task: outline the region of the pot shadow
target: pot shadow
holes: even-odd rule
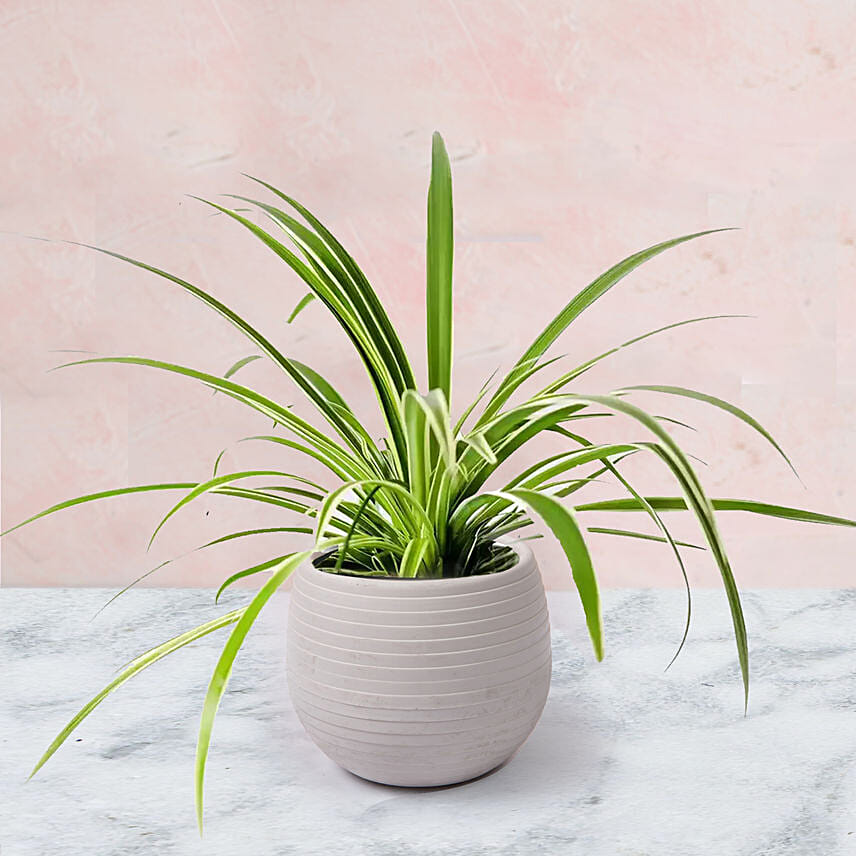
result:
[[[349,772],[348,776],[363,788],[374,791],[381,801],[368,811],[374,812],[390,803],[418,798],[422,805],[435,799],[443,800],[449,791],[456,792],[456,803],[513,802],[518,808],[525,803],[542,804],[560,791],[570,800],[591,798],[600,779],[603,768],[608,763],[607,742],[602,731],[595,729],[581,711],[569,709],[567,702],[557,700],[552,705],[549,701],[539,722],[528,739],[508,760],[478,777],[454,784],[430,787],[406,787],[375,783]]]

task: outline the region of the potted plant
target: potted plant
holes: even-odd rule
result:
[[[571,298],[496,386],[487,383],[466,411],[451,418],[453,217],[450,164],[442,138],[434,134],[428,203],[427,260],[427,392],[421,393],[400,340],[376,294],[353,258],[310,210],[261,180],[274,202],[234,196],[266,217],[265,228],[229,206],[206,203],[252,233],[294,271],[309,289],[291,319],[314,298],[322,302],[350,338],[371,379],[388,432],[378,443],[337,390],[309,366],[287,357],[265,336],[206,291],[170,273],[108,250],[98,251],[150,271],[197,298],[240,330],[258,350],[221,376],[158,360],[127,356],[83,359],[67,365],[122,362],[186,376],[251,408],[285,431],[257,438],[319,462],[332,478],[332,487],[276,469],[217,474],[204,481],[132,486],[77,497],[46,509],[9,530],[76,504],[143,491],[174,491],[181,495],[156,528],[194,500],[209,493],[263,502],[306,518],[305,524],[228,533],[205,546],[268,533],[312,535],[305,549],[281,554],[226,578],[216,596],[240,579],[265,573],[264,582],[245,605],[183,633],[135,659],[64,727],[36,765],[35,774],[87,715],[121,684],[170,653],[220,628],[232,626],[204,699],[196,757],[196,803],[201,827],[204,772],[215,715],[241,645],[264,605],[291,574],[295,574],[288,634],[288,674],[294,706],[311,736],[330,757],[363,777],[396,785],[438,785],[470,779],[504,762],[521,745],[536,723],[548,693],[550,670],[549,624],[543,588],[534,556],[524,543],[509,538],[539,520],[557,538],[567,558],[597,659],[603,656],[600,598],[587,543],[590,532],[665,543],[686,578],[680,547],[662,518],[665,511],[690,510],[721,575],[731,612],[746,703],[750,668],[741,600],[718,528],[716,511],[740,511],[807,522],[853,526],[855,521],[759,501],[709,498],[688,456],[673,438],[664,417],[654,417],[631,401],[636,389],[695,399],[727,411],[761,434],[788,461],[769,433],[741,408],[710,395],[675,386],[630,387],[606,393],[585,391],[578,381],[593,366],[619,349],[614,347],[545,382],[549,348],[586,309],[644,261],[716,229],[662,242],[620,261]],[[232,379],[247,361],[264,357],[279,366],[317,409],[330,428],[321,431],[278,402]],[[643,454],[656,457],[675,479],[675,496],[647,497],[621,471],[626,457]],[[568,446],[496,486],[487,486],[497,467],[546,431],[560,434]],[[590,431],[603,413],[623,416],[648,436],[641,441],[597,442]],[[654,532],[587,526],[581,521],[588,511],[638,512],[650,519]],[[580,498],[593,478],[610,478],[621,493],[616,499],[586,502]],[[696,317],[641,334],[619,348],[680,326],[711,320]],[[280,480],[264,488],[246,486],[256,475]],[[528,380],[537,388],[512,400]]]

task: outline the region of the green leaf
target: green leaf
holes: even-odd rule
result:
[[[144,580],[151,576],[156,572],[166,566],[173,563],[174,559],[170,559],[161,562],[157,565],[137,577],[114,594],[94,613],[90,621],[92,621],[96,618],[116,600],[121,596]]]
[[[464,425],[472,412],[487,394],[495,376],[498,372],[498,369],[494,369],[483,384],[476,396],[465,409],[459,418],[453,430],[454,435],[457,436],[461,433]]]
[[[315,293],[310,292],[302,297],[290,314],[287,320],[287,324],[291,324],[296,318],[316,297]]]
[[[496,456],[486,439],[483,433],[479,431],[476,431],[463,438],[463,442],[471,447],[489,464],[496,464],[497,460]]]
[[[636,336],[590,359],[561,376],[539,392],[539,396],[553,394],[557,392],[573,380],[577,378],[604,359],[628,347],[652,337],[684,326],[714,320],[746,318],[755,317],[742,314],[723,314],[707,316],[696,317],[669,324]]]
[[[589,633],[597,660],[603,660],[603,637],[601,604],[596,576],[584,537],[573,513],[554,498],[532,490],[518,488],[510,491],[493,492],[495,496],[517,500],[527,506],[543,520],[559,541],[571,567],[573,579],[583,606]]]
[[[136,578],[113,595],[99,608],[93,616],[93,620],[123,594],[164,567],[189,556],[198,551],[236,539],[263,534],[282,533],[290,533],[311,535],[313,531],[310,527],[268,527],[258,529],[244,530],[228,534],[209,541],[189,551],[171,559],[162,562]]]
[[[580,449],[558,454],[530,467],[506,485],[505,489],[509,490],[519,485],[525,488],[538,488],[544,483],[576,467],[598,461],[606,463],[610,457],[621,455],[640,448],[640,444],[634,443],[616,443],[612,444],[590,445]]]
[[[358,455],[365,458],[375,474],[384,475],[388,474],[388,466],[380,454],[371,436],[359,421],[346,401],[326,379],[309,366],[297,360],[288,359],[290,366],[299,378],[304,389],[316,403],[328,422]]]
[[[427,428],[427,411],[421,404],[421,396],[414,391],[406,391],[401,402],[408,460],[408,468],[409,488],[416,502],[424,506],[427,500],[429,486],[430,460],[430,438]]]
[[[81,504],[106,498],[131,494],[154,491],[190,489],[196,487],[197,482],[180,482],[176,483],[151,484],[106,490],[76,497],[62,502],[45,509],[0,533],[0,538],[36,520],[62,510]]]
[[[270,569],[277,566],[294,554],[290,553],[263,562],[237,572],[231,575],[221,584],[216,593],[215,598],[215,605],[219,600],[219,598],[225,590],[239,580],[247,577]]]
[[[447,401],[451,401],[452,329],[452,314],[453,218],[451,169],[447,152],[441,135],[435,131],[432,142],[432,168],[428,195],[427,238],[426,254],[427,258],[427,280],[426,303],[427,329],[427,355],[429,390],[442,389]]]
[[[392,376],[400,378],[399,395],[405,388],[416,388],[411,368],[400,340],[378,296],[353,258],[342,245],[317,217],[304,206],[268,183],[248,175],[247,177],[268,189],[298,212],[315,231],[317,235],[339,262],[364,302],[388,346],[395,369],[390,371]]]
[[[260,489],[253,489],[241,487],[222,486],[213,489],[212,493],[238,498],[251,500],[267,504],[271,504],[288,510],[306,513],[302,504],[296,503],[291,500],[266,492]]]
[[[256,594],[248,606],[238,612],[238,620],[225,645],[215,668],[205,697],[198,735],[195,770],[195,785],[197,816],[200,834],[202,830],[204,777],[214,720],[231,673],[234,661],[250,629],[264,606],[273,594],[300,563],[310,557],[312,550],[294,554],[283,560],[270,577]]]
[[[42,756],[30,774],[31,779],[83,720],[112,692],[144,669],[176,650],[218,629],[234,623],[243,615],[245,609],[241,608],[214,619],[163,643],[136,658],[122,670],[120,674],[86,704],[63,728]]]
[[[348,471],[342,468],[335,459],[310,446],[299,443],[289,438],[276,435],[254,435],[242,438],[238,442],[260,441],[277,444],[297,451],[319,462],[332,472],[338,479],[349,478]]]
[[[671,424],[696,432],[698,430],[693,426],[674,418],[661,415],[654,415],[654,418],[660,422]]]
[[[221,461],[228,449],[224,448],[217,456],[215,460],[212,472],[212,478],[217,476],[217,475]]]
[[[291,376],[326,417],[323,401],[313,397],[312,390],[302,383],[299,375],[295,372],[291,363],[276,349],[272,343],[246,321],[224,304],[202,289],[165,271],[121,254],[90,245],[69,242],[107,255],[155,274],[180,287],[204,303],[227,320],[255,344],[272,360]],[[312,280],[313,274],[292,253],[271,239],[282,251],[281,255],[299,274]],[[265,233],[245,218],[227,209],[212,203],[205,203],[233,217],[257,232]],[[243,366],[257,357],[247,357],[233,365],[226,373],[226,380]],[[214,386],[215,393],[220,389]]]
[[[466,449],[459,459],[460,467],[467,475],[460,492],[460,497],[467,497],[478,491],[490,475],[512,454],[540,433],[568,420],[576,413],[587,406],[582,403],[569,403],[565,401],[534,400],[509,409],[479,429],[493,450],[497,460],[497,464],[488,464],[474,450]]]
[[[362,500],[356,512],[353,517],[342,546],[339,548],[335,568],[336,573],[341,571],[346,556],[355,530],[359,522],[367,507],[376,493],[380,490],[381,485],[375,485],[366,495]]]
[[[403,578],[416,578],[419,574],[420,567],[430,553],[432,542],[431,538],[427,537],[416,537],[409,542],[402,557],[399,569],[399,575]]]
[[[357,490],[381,486],[386,491],[404,500],[407,508],[413,512],[413,516],[408,516],[402,519],[402,523],[413,536],[422,534],[421,530],[433,531],[433,526],[424,509],[415,499],[411,492],[403,484],[379,479],[365,479],[345,483],[328,494],[318,512],[316,531],[316,548],[320,550],[320,543],[326,536],[326,531],[331,519],[349,491]]]
[[[744,690],[744,710],[748,709],[749,677],[749,665],[748,642],[742,606],[739,592],[722,539],[718,531],[713,507],[686,455],[666,430],[648,413],[620,397],[613,396],[565,394],[556,398],[571,401],[580,401],[601,406],[629,417],[640,423],[659,439],[659,444],[650,444],[651,449],[665,462],[682,488],[689,506],[699,522],[721,575],[731,614]]]
[[[237,531],[217,538],[207,542],[196,549],[201,549],[216,545],[236,539],[256,535],[277,533],[312,534],[313,530],[308,527],[283,527],[279,526]]]
[[[270,475],[289,477],[288,473],[275,470],[250,470],[218,476],[194,486],[192,490],[170,509],[163,517],[154,530],[148,543],[148,549],[152,544],[160,530],[171,517],[187,504],[206,493],[211,492],[220,487],[244,479]],[[293,502],[293,510],[303,512],[309,509],[307,505]]]
[[[692,594],[688,575],[676,542],[660,516],[645,500],[625,478],[617,468],[616,463],[609,459],[611,455],[618,455],[618,460],[637,451],[649,449],[652,444],[644,443],[626,444],[622,447],[596,446],[586,438],[561,428],[560,432],[583,446],[583,450],[591,454],[606,448],[608,453],[598,458],[604,470],[610,472],[619,483],[635,498],[639,501],[663,536],[662,541],[668,544],[679,567],[685,585],[687,609],[683,634],[677,649],[666,669],[674,663],[683,648],[689,633],[692,611]],[[557,466],[553,464],[545,473],[541,472],[537,478],[528,480],[523,486],[527,486],[533,481],[540,485],[547,478],[555,478]],[[575,489],[559,491],[558,495],[566,496]],[[569,453],[572,458],[580,455],[579,451]],[[561,460],[563,456],[557,456],[546,463],[550,463],[557,458]]]
[[[718,498],[712,498],[711,502],[714,509],[718,511],[742,511],[767,516],[802,522],[851,527],[856,527],[856,520],[829,515],[802,509],[751,500]],[[642,511],[642,506],[633,499],[614,499],[586,503],[576,506],[576,511]],[[645,497],[653,507],[660,511],[672,511],[687,510],[686,499],[679,497],[656,497]]]
[[[682,651],[688,637],[691,623],[692,611],[692,594],[688,574],[682,557],[678,549],[678,545],[659,514],[635,489],[624,477],[612,462],[604,459],[603,463],[618,481],[623,485],[630,495],[639,501],[654,523],[662,533],[665,541],[669,546],[678,564],[684,583],[686,595],[686,617],[682,636],[675,653],[666,667],[667,671]]]
[[[587,531],[594,534],[605,534],[662,543],[669,543],[666,537],[626,530],[603,527],[587,527]],[[706,548],[700,545],[682,541],[675,539],[674,544],[681,547],[690,548],[700,550],[705,550]],[[645,510],[641,506],[639,510]]]
[[[99,363],[136,365],[155,368],[195,379],[212,388],[220,390],[266,416],[284,425],[299,437],[312,445],[323,458],[328,467],[342,477],[363,475],[369,472],[362,460],[352,455],[305,420],[295,415],[288,409],[255,391],[226,379],[175,364],[139,357],[124,356],[95,358],[67,363],[57,368]]]
[[[576,295],[547,326],[522,356],[490,400],[483,413],[479,423],[492,417],[508,399],[520,384],[519,367],[524,364],[540,357],[581,313],[595,302],[628,274],[645,262],[668,249],[702,236],[728,230],[729,229],[711,229],[683,236],[660,243],[627,257],[598,277]]]
[[[615,391],[619,393],[637,391],[648,391],[657,392],[694,399],[711,405],[730,413],[751,427],[768,441],[784,459],[794,474],[799,480],[799,476],[792,463],[781,447],[763,426],[742,409],[722,399],[705,393],[682,387],[663,385],[634,385]]]
[[[410,368],[400,364],[378,319],[370,307],[371,299],[341,267],[318,236],[275,207],[253,200],[247,200],[258,206],[286,231],[306,258],[306,263],[266,231],[234,211],[209,201],[199,199],[240,223],[258,238],[293,269],[332,313],[354,345],[369,374],[390,432],[396,452],[396,459],[403,472],[406,464],[403,430],[399,420],[398,397],[408,385],[404,372]],[[376,301],[376,297],[366,282],[366,287]]]
[[[452,469],[455,464],[455,444],[451,429],[450,418],[448,408],[444,394],[440,389],[432,389],[428,394],[424,396],[413,390],[407,390],[402,397],[402,401],[405,419],[412,415],[412,406],[424,412],[425,425],[429,428],[441,456],[447,468]]]
[[[227,379],[233,376],[245,366],[255,361],[264,358],[260,355],[256,354],[257,355],[249,355],[238,360],[230,366],[224,374],[223,377]],[[215,389],[212,393],[212,395],[216,395],[219,391]]]
[[[261,355],[250,355],[236,361],[224,374],[224,377],[228,379],[238,372],[242,368],[252,362],[263,358]]]
[[[572,575],[584,609],[587,625],[597,660],[603,660],[603,635],[601,605],[598,586],[588,549],[580,528],[572,512],[555,499],[531,490],[517,489],[509,492],[520,499],[541,517],[559,541],[571,565]]]

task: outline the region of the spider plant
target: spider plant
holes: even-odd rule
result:
[[[717,522],[717,511],[741,511],[799,521],[852,526],[855,521],[754,500],[710,498],[686,452],[674,440],[665,418],[652,415],[630,401],[637,390],[693,399],[731,413],[763,436],[791,464],[772,436],[743,409],[708,394],[681,387],[656,385],[592,393],[580,385],[589,369],[624,348],[679,327],[732,316],[692,318],[642,333],[544,382],[551,346],[586,309],[643,263],[670,248],[721,230],[703,231],[668,240],[628,256],[573,295],[497,384],[486,383],[474,401],[454,419],[449,410],[453,359],[452,275],[453,259],[452,179],[443,138],[434,134],[427,211],[427,390],[421,393],[402,343],[382,304],[357,262],[312,212],[274,186],[252,178],[270,201],[233,195],[234,205],[199,200],[241,226],[279,257],[308,289],[289,322],[312,300],[320,300],[348,336],[368,374],[386,426],[386,436],[378,443],[333,385],[310,366],[284,355],[269,339],[207,291],[167,271],[103,248],[90,248],[146,270],[195,297],[242,332],[257,351],[220,375],[141,356],[94,357],[66,364],[121,363],[182,375],[249,407],[285,431],[252,438],[313,459],[330,475],[326,485],[277,468],[218,473],[205,480],[138,485],[79,496],[42,511],[9,530],[77,504],[138,492],[163,491],[180,495],[155,528],[152,540],[169,518],[202,496],[213,494],[277,506],[289,515],[284,526],[228,533],[202,547],[264,534],[309,535],[305,549],[278,554],[264,562],[232,574],[222,584],[216,597],[238,580],[262,573],[267,577],[246,605],[185,632],[136,658],[64,727],[35,766],[34,774],[77,727],[113,690],[158,660],[209,633],[232,626],[204,699],[196,759],[196,805],[201,830],[204,774],[214,718],[239,649],[263,606],[299,564],[315,555],[316,565],[333,573],[410,578],[437,578],[494,573],[512,566],[517,556],[501,539],[540,521],[562,545],[579,596],[596,658],[604,656],[599,589],[587,543],[591,533],[661,542],[668,548],[684,578],[688,597],[682,647],[690,620],[689,586],[680,547],[693,546],[674,539],[662,513],[687,509],[695,518],[722,579],[730,608],[744,690],[744,704],[748,704],[749,662],[746,631],[739,593]],[[270,360],[289,377],[329,427],[323,431],[275,400],[233,379],[245,364],[259,357]],[[503,484],[487,487],[497,468],[545,431],[560,435],[567,448],[524,469]],[[634,455],[652,455],[672,475],[675,496],[646,496],[623,473],[623,462]],[[655,533],[585,525],[581,519],[590,511],[638,512],[650,519]],[[634,424],[642,439],[602,443],[589,434],[603,414],[619,415]],[[613,481],[620,495],[610,500],[584,501],[585,488],[600,476]],[[525,383],[539,381],[544,385],[524,395],[518,394]],[[247,206],[258,213],[263,226],[243,214]],[[251,486],[258,476],[274,484]]]

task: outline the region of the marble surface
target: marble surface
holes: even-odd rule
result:
[[[288,702],[284,676],[285,593],[273,599],[240,655],[217,722],[209,765],[205,838],[200,842],[194,823],[192,785],[194,743],[201,699],[223,636],[217,633],[157,664],[106,701],[32,781],[24,783],[29,769],[62,724],[134,654],[219,612],[206,590],[143,590],[130,592],[93,621],[91,615],[109,594],[102,590],[28,590],[0,589],[0,852],[5,856],[101,854],[322,854],[332,856],[422,856],[565,854],[624,856],[771,856],[856,854],[856,591],[753,591],[745,596],[754,671],[749,716],[745,718],[725,600],[720,591],[698,591],[689,645],[671,670],[663,672],[681,632],[682,604],[678,591],[606,591],[607,659],[598,666],[589,652],[577,603],[570,592],[550,595],[554,634],[554,683],[541,723],[516,757],[499,771],[472,783],[447,789],[408,790],[372,785],[337,768],[308,741]],[[237,592],[225,606],[243,602],[247,592]]]

